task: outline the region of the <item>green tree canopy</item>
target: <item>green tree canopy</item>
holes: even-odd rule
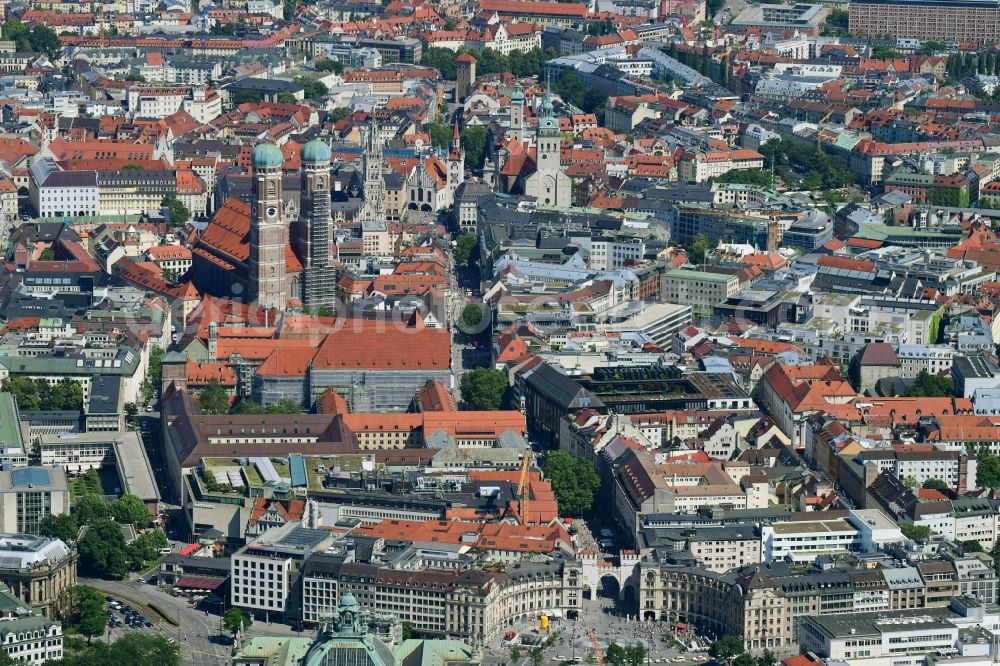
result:
[[[83,403],[83,391],[80,383],[69,378],[63,378],[51,387],[51,391],[49,395],[48,404],[48,409],[65,410],[73,411],[82,409]]]
[[[301,413],[302,409],[300,405],[289,399],[282,399],[277,403],[269,405],[261,405],[249,399],[242,399],[236,403],[230,408],[229,413],[234,414],[292,414]]]
[[[568,516],[580,516],[589,511],[600,487],[600,480],[592,464],[581,458],[575,457],[564,451],[552,451],[546,455],[544,470],[545,475],[552,487],[561,515]]]
[[[988,489],[996,488],[1000,487],[1000,459],[990,449],[986,444],[980,446],[977,456],[977,468],[976,483],[979,488]]]
[[[251,626],[253,621],[252,617],[239,608],[230,608],[225,613],[223,617],[224,626],[228,632],[235,634],[239,630]]]
[[[237,106],[247,103],[258,103],[262,101],[263,97],[259,92],[251,90],[239,90],[233,99],[234,104]]]
[[[900,530],[904,536],[910,539],[916,540],[929,538],[931,535],[931,531],[929,527],[925,526],[921,526],[904,523],[900,523],[899,526]]]
[[[318,99],[327,95],[329,91],[326,85],[319,81],[308,76],[299,76],[294,79],[295,83],[303,86],[306,99]]]
[[[753,185],[761,187],[770,187],[772,183],[772,178],[770,172],[757,169],[732,169],[713,179],[717,183],[730,184],[728,183]]]
[[[77,498],[75,506],[73,507],[72,514],[78,526],[91,525],[103,520],[108,519],[111,515],[111,508],[108,502],[98,495],[91,493],[87,493]]]
[[[436,69],[440,72],[443,79],[449,81],[455,81],[457,74],[457,65],[456,60],[459,53],[450,49],[438,47],[432,47],[423,51],[421,58],[421,64],[426,67],[432,67]]]
[[[629,666],[641,666],[646,662],[647,656],[647,648],[641,643],[635,643],[625,648],[626,656],[626,661]]]
[[[329,116],[332,121],[336,122],[351,115],[353,112],[350,108],[342,107],[336,107],[330,111]]]
[[[791,188],[821,190],[842,188],[856,183],[856,176],[850,168],[846,159],[842,157],[828,154],[816,148],[816,144],[794,139],[782,139],[777,141],[769,141],[760,147],[759,151],[764,157],[764,165],[768,170],[773,166],[776,174]]]
[[[4,40],[13,41],[17,50],[27,52],[42,52],[52,61],[58,60],[62,55],[62,48],[58,35],[54,29],[42,24],[37,24],[28,29],[26,25],[13,18],[4,22],[0,28]]]
[[[585,86],[581,77],[570,70],[565,70],[553,84],[553,89],[563,101],[579,108],[586,113],[594,113],[599,120],[603,120],[603,108],[608,100],[608,95],[595,88]]]
[[[71,623],[79,633],[87,637],[89,642],[92,637],[104,635],[107,620],[104,596],[99,591],[92,587],[82,585],[78,585],[70,589],[71,608],[70,609]]]
[[[113,502],[111,506],[111,511],[112,515],[116,521],[122,524],[132,524],[141,529],[147,526],[150,521],[150,517],[149,512],[144,502],[137,496],[133,494],[126,494]]]
[[[497,410],[501,408],[507,391],[509,387],[507,375],[503,371],[492,368],[477,368],[462,376],[460,387],[462,400],[477,410]]]
[[[329,59],[317,60],[314,64],[316,71],[323,72],[332,72],[338,74],[344,71],[344,65],[338,61]]]
[[[848,30],[849,20],[849,13],[847,10],[839,9],[831,9],[826,19],[826,25],[830,27],[839,29],[845,32]]]
[[[624,666],[627,661],[627,655],[626,648],[623,647],[614,642],[611,642],[606,651],[604,657],[605,662],[614,666]]]
[[[922,369],[918,374],[913,384],[907,387],[903,395],[909,397],[949,397],[954,395],[954,381],[949,377],[932,375]]]
[[[129,664],[129,666],[180,666],[180,649],[177,644],[160,635],[154,635],[132,632],[115,641],[111,646],[108,664]]]
[[[425,123],[424,130],[429,134],[433,146],[442,149],[446,149],[450,147],[452,138],[453,129],[447,125],[439,123]]]
[[[3,380],[2,385],[2,391],[11,393],[16,401],[20,410],[35,410],[39,409],[39,400],[37,390],[34,381],[28,377],[22,376],[11,376]]]
[[[20,410],[61,410],[78,411],[82,409],[83,401],[83,395],[82,386],[77,382],[69,378],[64,378],[51,387],[45,379],[34,380],[23,376],[13,376],[3,380],[2,389],[13,394]]]
[[[127,574],[126,557],[126,548],[119,524],[109,520],[102,520],[94,524],[90,525],[85,535],[79,541],[78,547],[80,567],[91,575],[113,578],[122,578]]]
[[[485,127],[478,125],[469,125],[462,130],[461,135],[461,144],[465,151],[467,163],[474,168],[481,169],[485,161],[487,133]]]
[[[959,543],[964,552],[969,553],[976,553],[985,552],[983,547],[978,540],[966,540]]]
[[[202,411],[207,414],[222,414],[227,412],[229,408],[229,397],[225,390],[219,383],[217,379],[211,378],[198,396],[198,401]]]
[[[294,94],[287,92],[281,92],[277,95],[276,100],[277,102],[285,104],[296,104],[298,101],[294,95]]]
[[[704,235],[699,233],[695,237],[689,245],[687,249],[687,255],[689,263],[697,265],[704,263],[706,254],[708,250],[713,249],[717,246],[717,242],[709,241]]]
[[[737,656],[745,652],[743,643],[738,637],[730,635],[726,635],[711,643],[709,650],[709,655],[714,659],[728,663]]]
[[[150,561],[156,558],[160,549],[168,547],[169,543],[162,529],[147,530],[126,546],[126,556],[131,568],[138,570],[143,568]]]
[[[184,204],[180,201],[175,193],[171,192],[163,196],[161,203],[161,207],[167,209],[167,217],[172,226],[177,227],[183,227],[191,218],[190,212]]]
[[[541,666],[544,661],[544,653],[542,647],[539,646],[532,649],[529,654],[529,659],[532,666]]]
[[[476,331],[483,319],[484,312],[484,308],[482,304],[477,302],[473,302],[466,305],[463,310],[461,316],[461,327],[467,331]]]
[[[940,479],[936,478],[926,479],[922,484],[922,488],[926,489],[930,489],[942,491],[948,490],[949,488],[946,482]]]
[[[473,232],[464,232],[457,238],[453,256],[456,265],[463,265],[471,263],[473,256],[477,249],[478,243],[478,236]]]
[[[39,534],[53,538],[59,539],[67,543],[76,539],[78,531],[78,526],[75,518],[70,514],[51,514],[44,517],[39,524]]]

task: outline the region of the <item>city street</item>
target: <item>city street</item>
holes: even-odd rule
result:
[[[221,618],[217,615],[211,615],[193,608],[186,598],[172,596],[157,589],[153,586],[132,581],[111,581],[81,578],[80,583],[97,589],[106,594],[128,603],[149,619],[160,633],[181,645],[182,664],[195,664],[209,666],[222,666],[229,663],[228,636],[224,642],[221,632]],[[178,626],[171,625],[158,613],[147,605],[152,602],[179,622]]]

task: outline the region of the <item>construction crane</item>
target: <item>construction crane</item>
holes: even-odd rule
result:
[[[823,124],[827,122],[834,112],[835,111],[831,110],[817,123],[816,138],[816,147],[818,151],[820,148],[820,135],[822,128]]]
[[[530,456],[530,449],[526,449],[524,453],[522,463],[517,492],[519,504],[519,518],[522,525],[527,525],[530,488],[529,478]]]
[[[590,631],[588,635],[591,641],[592,647],[593,652],[598,666],[605,666],[603,655],[594,632]]]

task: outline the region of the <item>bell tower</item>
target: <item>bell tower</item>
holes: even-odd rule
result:
[[[332,265],[331,248],[331,216],[330,171],[331,151],[325,143],[317,139],[306,143],[301,152],[302,170],[302,187],[297,248],[299,256],[305,269],[304,302],[310,306],[333,306],[335,298],[335,272]]]
[[[282,216],[281,186],[283,158],[279,148],[275,144],[266,143],[254,147],[251,157],[254,172],[250,235],[249,277],[251,296],[260,306],[285,310],[287,296],[285,254],[288,232]]]

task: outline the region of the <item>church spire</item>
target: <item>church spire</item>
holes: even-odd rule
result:
[[[366,134],[363,158],[364,170],[364,200],[358,215],[359,222],[384,220],[386,216],[385,209],[385,189],[383,175],[383,155],[377,122],[373,116]]]

